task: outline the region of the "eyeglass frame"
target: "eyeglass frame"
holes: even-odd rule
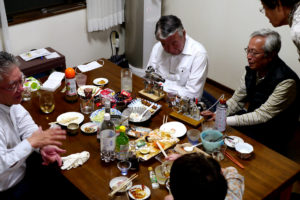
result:
[[[17,90],[20,86],[21,85],[22,87],[25,81],[25,76],[22,72],[22,75],[21,80],[14,81],[13,83],[9,84],[9,86],[5,88],[1,87],[0,88],[1,89],[11,92],[16,92]]]
[[[259,12],[262,12],[260,13],[265,14],[265,10],[262,6],[260,9],[259,7]]]
[[[265,52],[254,52],[252,48],[251,52],[247,46],[245,49],[244,47],[244,50],[247,55],[250,54],[255,57],[260,54],[265,54]]]

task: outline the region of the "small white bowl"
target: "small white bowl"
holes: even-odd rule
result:
[[[252,154],[254,149],[253,150],[253,146],[247,143],[237,143],[235,146],[236,151],[239,153],[239,157],[242,159],[246,159],[250,158]]]

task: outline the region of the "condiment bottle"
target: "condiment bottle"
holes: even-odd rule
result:
[[[154,171],[153,171],[152,167],[148,167],[149,173],[150,178],[152,186],[152,189],[156,189],[159,188],[159,184],[158,183],[157,178]]]
[[[218,106],[217,104],[216,115],[215,124],[215,128],[221,132],[225,131],[226,129],[226,117],[227,107],[226,100],[225,98],[221,98],[219,101]]]
[[[128,160],[131,162],[131,166],[130,170],[134,171],[138,171],[139,169],[139,160],[136,154],[136,146],[135,141],[131,141],[130,143],[130,147],[129,158]]]
[[[120,160],[126,160],[128,156],[129,146],[129,139],[127,135],[125,134],[126,128],[125,126],[120,126],[119,131],[120,129],[120,133],[118,137],[117,135],[116,142],[116,147],[115,151],[117,159]]]
[[[115,152],[116,140],[115,127],[113,123],[110,119],[110,115],[109,113],[105,113],[104,116],[104,120],[101,127],[100,136],[100,150],[101,160],[103,160],[107,163],[114,160],[115,158]]]
[[[75,70],[72,68],[67,68],[65,71],[65,80],[66,90],[65,97],[66,101],[71,102],[71,103],[77,101],[78,97],[77,94],[76,83],[75,74]]]

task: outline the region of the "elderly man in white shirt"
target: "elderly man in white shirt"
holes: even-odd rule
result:
[[[59,128],[53,128],[43,131],[42,128],[37,126],[29,114],[20,103],[22,99],[23,85],[23,75],[18,66],[18,63],[14,56],[5,52],[0,52],[0,121],[1,125],[0,130],[0,199],[26,199],[29,192],[37,193],[40,191],[26,191],[27,186],[24,182],[24,179],[32,179],[26,176],[26,160],[34,150],[40,150],[43,160],[43,165],[47,165],[50,163],[57,161],[60,166],[62,163],[60,156],[60,154],[66,151],[56,146],[63,144],[60,142],[66,138],[65,131]],[[40,177],[43,183],[35,183],[37,184],[44,185],[50,180],[43,180],[44,175],[41,173]],[[16,190],[21,188],[17,186],[22,182],[21,192]],[[35,188],[35,186],[28,186],[28,188]]]
[[[159,42],[154,45],[149,61],[147,66],[152,66],[158,74],[160,74],[165,80],[164,86],[163,88],[165,92],[175,94],[182,97],[195,98],[201,99],[208,70],[208,59],[206,50],[200,43],[194,40],[186,34],[180,19],[172,15],[168,16],[162,16],[157,23],[155,33],[156,38]]]

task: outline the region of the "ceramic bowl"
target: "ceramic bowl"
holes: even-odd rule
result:
[[[200,134],[200,137],[204,148],[207,153],[211,153],[215,151],[220,149],[220,148],[224,143],[224,141],[222,137],[223,135],[220,131],[216,130],[209,129],[204,131]]]
[[[238,153],[240,158],[243,159],[247,159],[251,157],[254,149],[253,150],[253,146],[247,143],[239,143],[235,145],[235,148]]]
[[[135,123],[141,123],[146,121],[150,119],[151,116],[151,112],[148,110],[144,115],[141,120],[136,119],[138,118],[132,117],[132,113],[136,114],[137,116],[142,115],[142,113],[147,109],[143,107],[133,107],[131,108],[127,108],[123,111],[122,115],[129,116],[129,121]]]

